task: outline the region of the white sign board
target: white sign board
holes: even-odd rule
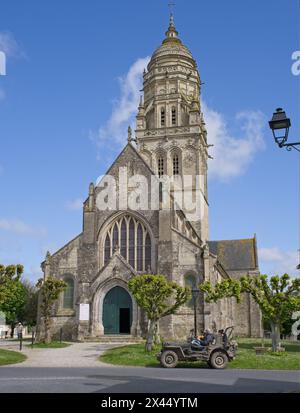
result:
[[[81,321],[89,321],[89,304],[80,304],[79,319]]]

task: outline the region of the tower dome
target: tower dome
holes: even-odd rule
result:
[[[178,33],[175,27],[173,15],[170,15],[170,20],[168,29],[166,33],[166,37],[163,41],[161,45],[155,50],[148,65],[148,71],[152,69],[154,65],[159,65],[170,64],[170,59],[177,61],[179,59],[183,61],[189,66],[196,69],[196,63],[190,51],[182,42],[178,37]]]

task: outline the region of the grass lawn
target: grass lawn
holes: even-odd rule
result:
[[[8,350],[0,349],[0,366],[5,365],[18,363],[22,362],[26,360],[26,356],[24,354],[13,351]]]
[[[300,370],[300,342],[287,342],[281,341],[287,352],[281,355],[266,354],[257,356],[253,348],[261,346],[261,341],[256,339],[237,339],[239,345],[237,355],[235,360],[228,364],[228,368],[237,369],[254,369],[277,370]],[[99,359],[100,361],[117,365],[155,367],[159,366],[159,363],[156,359],[155,355],[161,348],[157,348],[150,353],[146,353],[144,349],[144,344],[135,344],[107,350]],[[207,368],[206,362],[180,362],[176,368]],[[271,340],[265,340],[265,346],[271,346]]]
[[[117,365],[138,366],[144,366],[151,367],[160,366],[155,356],[159,351],[161,349],[158,347],[150,353],[145,352],[145,346],[142,342],[141,344],[134,344],[126,346],[111,349],[105,352],[99,359],[100,361],[108,363]]]
[[[53,342],[46,344],[48,343],[42,343],[44,342],[39,343],[35,343],[33,346],[33,348],[63,348],[67,347],[71,345],[71,343],[62,342],[56,341],[51,341]],[[28,344],[29,347],[32,347],[31,344]]]

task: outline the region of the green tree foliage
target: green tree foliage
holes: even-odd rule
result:
[[[241,297],[241,293],[245,292],[250,294],[259,306],[262,313],[263,318],[270,323],[272,334],[272,345],[273,351],[277,350],[280,338],[280,333],[283,323],[291,319],[292,313],[300,310],[300,278],[292,278],[287,274],[280,276],[273,276],[269,280],[267,275],[249,276],[244,276],[239,280],[227,279],[213,286],[210,282],[206,282],[198,287],[206,294],[206,302],[214,302],[220,299],[228,297],[235,297],[239,303]]]
[[[0,265],[0,309],[5,315],[6,319],[6,323],[11,326],[11,336],[13,336],[14,328],[16,323],[22,319],[22,314],[26,301],[26,291],[21,281],[21,276],[23,272],[23,266],[19,265],[12,265],[6,266]]]
[[[134,277],[130,280],[128,285],[139,306],[144,309],[149,320],[149,326],[146,343],[146,351],[151,351],[153,346],[153,340],[157,330],[158,322],[161,318],[175,313],[176,310],[188,300],[190,299],[190,293],[189,289],[181,287],[174,282],[168,281],[166,277],[162,275],[143,275]]]
[[[35,326],[37,322],[38,295],[38,291],[35,285],[30,282],[31,281],[25,280],[21,280],[22,284],[25,290],[26,295],[25,304],[22,310],[20,315],[20,319],[22,323],[28,326]]]
[[[53,306],[55,302],[59,297],[60,294],[66,289],[67,285],[63,280],[60,280],[54,277],[48,277],[45,279],[39,279],[36,286],[40,289],[41,297],[41,315],[44,321],[45,335],[45,343],[51,343],[51,334],[50,330],[51,324],[51,315]]]
[[[0,307],[10,300],[14,293],[14,287],[16,282],[20,281],[22,273],[23,273],[24,269],[22,265],[11,265],[5,266],[0,264]]]

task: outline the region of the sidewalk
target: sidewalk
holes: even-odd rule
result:
[[[88,343],[72,343],[69,347],[54,349],[51,348],[47,349],[30,348],[29,342],[23,342],[22,353],[26,355],[27,359],[25,362],[9,366],[11,367],[18,368],[29,367],[99,367],[104,364],[97,360],[102,353],[108,349],[120,346],[120,344],[94,343],[96,342]],[[1,340],[0,344],[0,348],[16,351],[19,351],[19,342],[13,341],[3,343]]]

